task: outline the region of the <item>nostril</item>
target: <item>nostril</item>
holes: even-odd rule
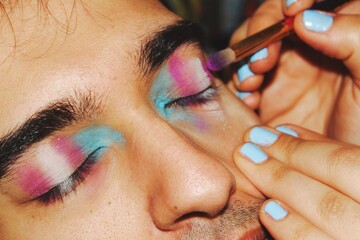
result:
[[[182,216],[175,221],[175,223],[181,222],[189,219],[196,218],[207,218],[209,219],[213,217],[213,215],[212,217],[209,213],[201,212],[192,212],[187,214],[186,214]]]
[[[195,218],[205,218],[210,219],[214,218],[219,215],[221,215],[225,212],[228,207],[228,205],[225,205],[223,209],[215,214],[211,214],[206,212],[197,211],[191,212],[182,216],[178,218],[175,222],[176,223],[190,219]]]

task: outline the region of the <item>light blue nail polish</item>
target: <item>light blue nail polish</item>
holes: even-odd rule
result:
[[[297,131],[296,133],[294,130],[293,130],[284,126],[280,126],[276,127],[276,131],[277,129],[278,131],[294,137],[298,137]]]
[[[328,31],[331,27],[333,23],[333,17],[329,15],[313,10],[305,10],[303,14],[303,20],[305,27],[309,30],[317,32],[324,32]]]
[[[266,205],[264,209],[265,212],[270,215],[273,219],[277,221],[280,220],[284,219],[288,214],[288,211],[286,210],[277,203],[278,202],[273,201],[269,201]]]
[[[268,57],[268,49],[266,48],[264,48],[258,51],[254,54],[251,56],[250,61],[251,63],[264,59]]]
[[[239,69],[237,73],[238,73],[238,77],[240,82],[241,82],[248,78],[252,76],[254,76],[254,74],[250,69],[248,64],[246,64],[239,68]]]
[[[252,95],[252,93],[250,92],[245,92],[237,91],[236,96],[241,99],[243,100],[244,99]]]
[[[297,0],[286,0],[286,6],[289,7],[293,4],[297,2]]]
[[[277,134],[266,129],[261,127],[255,127],[250,131],[249,138],[250,136],[250,141],[261,146],[269,146],[273,144],[278,138],[278,136]]]
[[[262,163],[268,159],[268,157],[266,153],[262,151],[259,147],[252,143],[245,143],[240,150],[241,153],[246,157],[252,161],[253,163],[258,164]]]

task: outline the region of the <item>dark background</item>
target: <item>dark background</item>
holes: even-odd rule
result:
[[[239,27],[242,22],[251,15],[256,8],[263,0],[161,0],[165,6],[183,18],[199,24],[203,28],[205,35],[205,42],[207,50],[210,53],[227,47],[231,35],[237,27]]]

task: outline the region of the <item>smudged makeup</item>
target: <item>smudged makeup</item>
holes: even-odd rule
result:
[[[93,126],[86,128],[71,136],[62,136],[56,137],[50,141],[39,146],[36,150],[30,165],[25,166],[17,172],[18,185],[23,192],[31,198],[47,204],[55,201],[60,200],[75,189],[78,185],[84,181],[86,177],[91,171],[93,166],[97,164],[101,159],[103,154],[114,144],[120,145],[124,144],[124,138],[120,133],[104,125],[99,126]]]
[[[212,75],[207,71],[205,60],[201,57],[190,56],[182,55],[181,52],[175,52],[169,59],[167,63],[162,67],[153,83],[151,90],[151,97],[158,112],[165,118],[171,122],[182,121],[188,122],[194,125],[199,129],[206,129],[209,127],[206,120],[200,113],[207,112],[215,112],[220,115],[222,111],[218,111],[220,106],[217,100],[218,96],[218,90]]]
[[[71,135],[57,136],[38,145],[32,153],[27,156],[28,160],[26,165],[19,168],[16,172],[16,180],[21,192],[25,194],[30,201],[37,201],[44,204],[48,204],[60,201],[79,186],[104,159],[103,155],[114,145],[124,145],[124,139],[122,134],[104,125],[94,125],[81,130]],[[150,96],[159,115],[171,123],[182,123],[191,124],[190,129],[195,128],[203,132],[211,128],[211,119],[220,119],[209,117],[214,114],[220,118],[224,117],[219,104],[219,91],[214,79],[207,69],[204,57],[188,53],[180,50],[173,53],[168,60],[159,71],[150,88]]]

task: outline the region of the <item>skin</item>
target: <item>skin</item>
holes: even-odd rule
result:
[[[263,239],[262,233],[250,232],[259,228],[258,209],[264,197],[235,166],[232,159],[232,151],[242,140],[242,136],[247,128],[259,123],[259,119],[224,87],[218,87],[219,93],[214,104],[205,107],[173,108],[173,113],[187,115],[187,118],[171,118],[163,115],[156,104],[159,95],[150,95],[161,68],[141,79],[138,65],[131,53],[137,51],[145,37],[162,27],[175,22],[178,18],[163,7],[159,2],[150,0],[134,1],[130,0],[116,1],[95,1],[76,2],[76,12],[71,13],[74,8],[73,1],[49,2],[48,6],[51,16],[44,9],[37,13],[36,1],[29,1],[25,3],[5,8],[9,13],[10,26],[8,21],[2,21],[0,84],[2,99],[0,103],[0,136],[4,135],[24,122],[26,118],[55,100],[73,94],[91,91],[96,98],[101,99],[103,110],[91,118],[55,133],[51,138],[40,142],[23,154],[18,164],[13,167],[14,172],[25,171],[38,162],[36,158],[39,149],[58,137],[73,139],[86,128],[97,126],[105,126],[122,136],[122,141],[110,144],[83,183],[73,192],[64,197],[63,201],[47,204],[42,204],[27,194],[28,187],[19,183],[18,177],[5,178],[0,185],[0,234],[2,239],[20,240],[47,239]],[[189,59],[204,59],[203,53],[194,46],[184,46],[175,51],[182,61]],[[202,128],[192,121],[192,117],[201,120],[206,127]],[[213,79],[214,84],[220,85],[219,80]],[[14,35],[17,43],[14,49]]]
[[[275,134],[277,138],[265,145],[259,143],[255,144],[267,157],[264,161],[254,164],[251,160],[251,156],[242,154],[241,149],[245,146],[242,143],[234,154],[235,163],[241,170],[260,191],[270,198],[263,204],[260,213],[261,221],[275,239],[303,239],[308,240],[315,239],[328,240],[332,239],[355,240],[360,238],[359,224],[360,204],[359,185],[355,183],[359,180],[360,161],[359,163],[360,148],[354,145],[336,141],[311,131],[292,125],[286,127],[297,133],[297,137],[282,133],[275,129],[265,126],[261,127]],[[273,218],[266,209],[269,203],[275,201],[288,212],[280,218]],[[244,141],[254,143],[252,136],[253,127],[244,134]]]
[[[292,38],[268,46],[268,57],[250,64],[250,68],[256,74],[240,84],[235,73],[231,88],[235,90],[255,92],[244,100],[250,107],[258,109],[262,120],[269,125],[274,126],[285,123],[292,123],[308,128],[337,140],[356,144],[360,143],[357,134],[359,125],[357,120],[360,114],[359,103],[359,71],[358,64],[359,60],[358,33],[360,5],[360,1],[353,1],[338,9],[332,27],[327,31],[320,33],[307,30],[303,23],[303,10],[308,9],[316,1],[310,0],[299,0],[287,8],[284,0],[270,0],[265,2],[254,14],[251,19],[247,20],[234,34],[231,43],[238,41],[282,19],[286,16],[294,16],[294,30],[299,39]]]
[[[333,25],[325,32],[316,32],[305,29],[303,22],[303,10],[312,6],[314,0],[298,0],[288,8],[285,4],[286,1],[267,0],[256,12],[234,35],[233,41],[241,39],[287,16],[294,16],[294,30],[303,43],[290,39],[284,40],[281,51],[279,42],[268,47],[268,57],[250,64],[250,68],[254,71],[255,75],[238,85],[237,75],[231,85],[233,90],[238,89],[242,91],[256,91],[244,101],[251,107],[259,109],[261,118],[272,126],[285,122],[291,122],[316,130],[314,132],[292,125],[287,126],[297,132],[297,137],[290,136],[268,127],[263,127],[278,136],[271,144],[265,145],[257,144],[259,148],[267,156],[266,160],[258,164],[253,164],[250,157],[239,153],[244,146],[242,143],[234,155],[235,162],[239,168],[263,194],[272,199],[265,202],[260,213],[260,219],[275,239],[360,239],[359,224],[360,206],[358,178],[360,153],[358,132],[359,98],[359,40],[359,1],[352,1],[330,15],[334,17]],[[271,217],[265,210],[268,203],[274,200],[287,210],[287,215],[277,219]],[[244,136],[245,142],[255,142],[251,137],[252,128]],[[315,132],[322,133],[333,138],[328,138]]]

